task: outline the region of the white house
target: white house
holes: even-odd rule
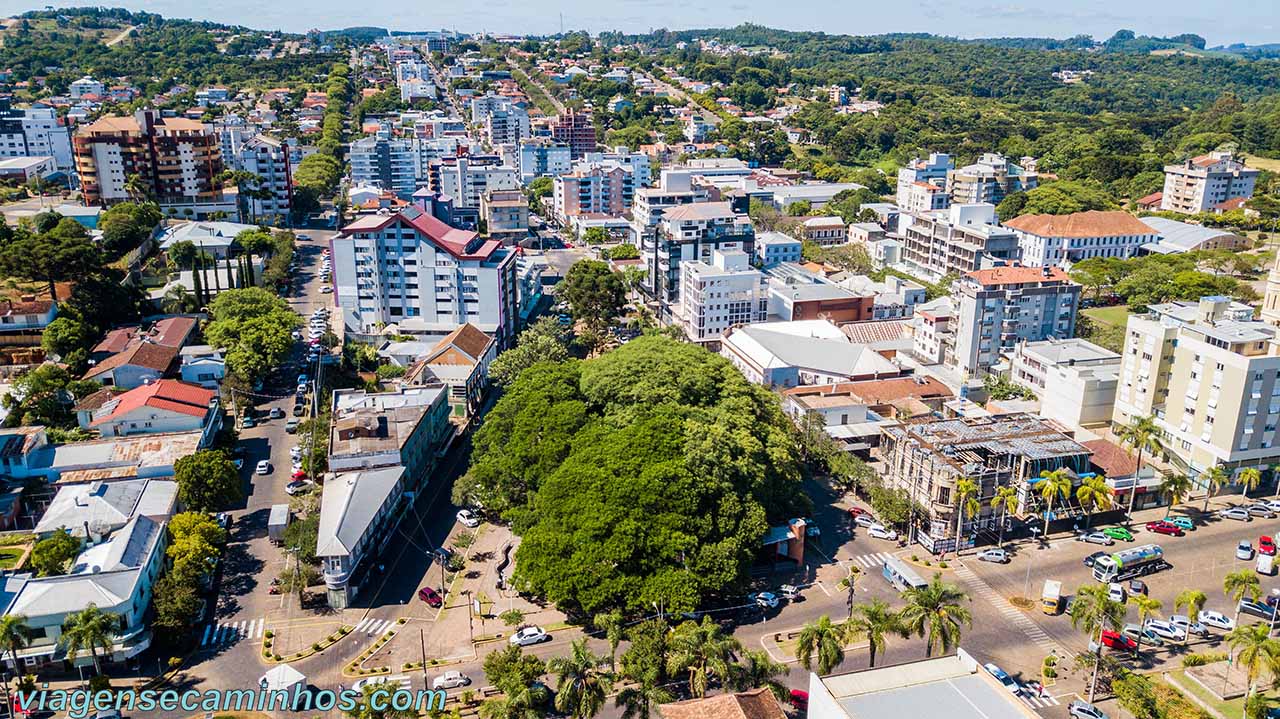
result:
[[[207,389],[217,389],[225,375],[225,361],[222,350],[206,345],[194,345],[185,347],[180,350],[181,363],[180,376],[183,382],[198,385]]]
[[[82,428],[98,430],[103,437],[200,430],[214,434],[221,425],[222,414],[217,392],[177,380],[162,379],[133,389],[108,399],[95,409],[77,406],[78,421]]]

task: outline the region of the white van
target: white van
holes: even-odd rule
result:
[[[1259,553],[1257,556],[1256,569],[1257,573],[1272,577],[1276,573],[1275,560],[1275,556]]]

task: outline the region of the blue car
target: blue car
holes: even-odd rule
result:
[[[1188,531],[1194,530],[1195,526],[1193,521],[1188,517],[1171,515],[1166,517],[1162,520]]]

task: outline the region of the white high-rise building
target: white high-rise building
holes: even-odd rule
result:
[[[282,221],[291,210],[291,170],[288,148],[281,141],[266,135],[260,135],[242,144],[236,165],[241,169],[258,175],[262,180],[256,189],[262,191],[262,196],[248,197],[247,204],[251,218],[256,221]]]
[[[1065,271],[1057,267],[1027,267],[1013,265],[973,271],[960,278],[953,286],[953,295],[956,299],[958,324],[955,336],[955,360],[958,368],[973,375],[984,374],[1001,359],[1002,352],[1010,350],[1020,341],[1038,341],[1052,338],[1063,339],[1073,337],[1081,287],[1071,281]]]
[[[1170,211],[1192,214],[1213,210],[1226,201],[1239,198],[1252,198],[1259,170],[1247,167],[1230,152],[1213,152],[1208,154],[1192,158],[1180,164],[1165,166],[1165,181],[1162,193],[1160,209]]]
[[[945,193],[947,173],[955,167],[954,159],[950,155],[943,153],[931,153],[927,159],[915,158],[898,172],[896,201],[899,207],[906,211],[925,211],[935,209],[946,209],[947,204],[943,203],[939,206],[913,210],[907,208],[913,202],[910,196],[912,186],[919,184],[937,186]]]
[[[571,149],[568,145],[554,141],[550,138],[540,137],[522,141],[518,147],[518,165],[521,182],[526,185],[539,177],[555,177],[570,172],[572,166]]]
[[[698,260],[681,263],[680,299],[675,319],[682,324],[688,339],[699,343],[718,342],[723,332],[733,326],[766,321],[768,315],[769,285],[765,275],[751,266],[749,255],[739,250],[717,250],[712,250],[710,263]]]
[[[521,185],[516,169],[506,165],[474,164],[465,157],[459,157],[455,162],[441,165],[439,169],[438,191],[453,198],[456,207],[474,209],[479,209],[482,196],[488,191],[520,189]]]

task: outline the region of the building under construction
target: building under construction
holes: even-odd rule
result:
[[[1012,414],[995,416],[911,421],[885,428],[879,452],[886,465],[882,478],[887,489],[904,489],[923,514],[912,518],[913,538],[931,552],[951,551],[955,548],[956,518],[955,485],[961,478],[970,478],[980,487],[976,496],[982,508],[974,517],[965,516],[960,533],[962,547],[972,545],[975,531],[996,528],[1004,516],[990,507],[997,487],[1012,486],[1018,491],[1018,516],[1035,511],[1041,501],[1033,489],[1042,472],[1067,467],[1074,481],[1090,470],[1090,451],[1051,422],[1031,414]]]

